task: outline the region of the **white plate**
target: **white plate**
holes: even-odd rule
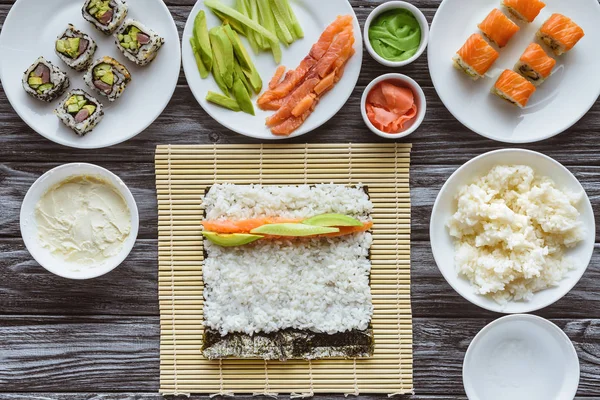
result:
[[[189,41],[192,35],[194,19],[200,10],[206,10],[208,29],[221,24],[220,20],[204,6],[203,0],[199,0],[190,14],[183,33],[182,48],[183,67],[187,81],[195,97],[205,111],[218,122],[224,126],[240,134],[254,138],[270,140],[291,138],[305,134],[321,126],[333,117],[344,105],[354,90],[360,73],[363,54],[361,29],[353,9],[347,0],[315,0],[289,1],[305,34],[304,38],[298,40],[287,48],[282,45],[282,65],[294,70],[308,54],[312,46],[319,38],[324,29],[340,15],[354,15],[355,53],[346,66],[343,77],[330,92],[323,97],[312,114],[303,125],[287,137],[274,136],[265,125],[265,120],[274,111],[262,111],[256,105],[256,96],[253,97],[256,116],[240,112],[236,113],[207,102],[205,98],[208,91],[221,92],[216,84],[212,75],[205,79],[201,79]],[[262,79],[264,91],[278,66],[270,52],[261,52],[257,56],[251,49],[245,37],[241,37]],[[233,5],[232,0],[224,0],[224,4]]]
[[[576,393],[580,378],[579,361],[575,348],[565,333],[554,324],[542,318],[531,315],[513,315],[498,319],[481,330],[471,343],[466,353],[463,366],[463,383],[469,400],[572,400]]]
[[[154,61],[146,67],[138,67],[124,57],[117,48],[113,37],[102,34],[90,23],[84,20],[81,13],[83,1],[63,0],[42,1],[38,0],[18,0],[10,10],[0,34],[0,78],[10,103],[22,119],[33,129],[43,136],[62,145],[79,148],[100,148],[114,145],[130,139],[144,130],[160,115],[168,103],[175,89],[179,75],[181,58],[178,31],[170,13],[162,0],[128,0],[128,18],[136,18],[165,38],[165,44]],[[53,113],[61,98],[49,104],[32,98],[23,91],[21,81],[24,72],[39,56],[43,56],[67,73],[71,81],[71,89],[80,88],[97,98],[105,105],[105,117],[95,129],[83,137],[79,137],[62,123]],[[54,52],[55,40],[67,27],[68,23],[73,23],[75,27],[92,36],[98,46],[94,59],[109,55],[126,65],[132,75],[132,81],[121,98],[110,105],[107,99],[93,92],[83,81],[83,74],[70,69]]]
[[[460,295],[472,303],[488,310],[505,313],[525,313],[534,311],[553,304],[569,292],[576,284],[587,269],[594,250],[595,234],[595,219],[590,201],[578,180],[563,166],[551,158],[533,151],[518,149],[505,149],[487,153],[470,160],[451,175],[440,191],[433,207],[430,225],[430,237],[433,254],[438,267],[446,280]],[[581,192],[585,194],[578,207],[585,232],[584,240],[565,253],[574,261],[575,269],[567,274],[557,287],[549,288],[534,294],[533,299],[529,301],[512,301],[502,305],[487,297],[475,293],[475,289],[466,278],[460,277],[456,270],[454,259],[455,251],[453,238],[449,235],[446,224],[457,209],[455,196],[459,188],[486,174],[496,165],[527,165],[534,169],[536,174],[549,177],[556,183],[557,187],[570,192]]]
[[[478,32],[477,26],[494,7],[499,8],[500,0],[444,0],[437,11],[431,27],[428,51],[429,69],[436,91],[447,108],[466,127],[485,137],[502,142],[519,143],[528,143],[547,139],[564,131],[581,119],[593,105],[600,94],[600,53],[597,46],[600,41],[600,6],[597,0],[566,1],[562,0],[544,0],[547,5],[532,24],[519,23],[521,29],[500,52],[500,56],[485,78],[474,82],[452,66],[452,57],[472,33]],[[512,69],[528,45],[535,40],[535,33],[552,13],[561,13],[571,18],[584,29],[586,36],[568,53],[556,58],[557,62],[553,75],[541,85],[523,110],[504,101],[489,92],[503,69]]]
[[[77,163],[63,165],[50,170],[36,180],[27,193],[22,204],[20,214],[20,223],[21,235],[28,250],[33,257],[42,267],[59,276],[71,279],[91,279],[106,274],[122,263],[133,248],[138,234],[139,224],[139,218],[138,209],[134,198],[128,188],[118,176],[103,168],[92,164]],[[40,198],[52,187],[70,177],[84,175],[98,176],[109,182],[118,190],[125,200],[130,211],[131,225],[131,232],[126,239],[120,252],[99,265],[88,267],[80,267],[72,266],[57,258],[39,242],[35,213],[35,209]]]

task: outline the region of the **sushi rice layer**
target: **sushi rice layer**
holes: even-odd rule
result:
[[[369,254],[373,236],[367,232],[342,237],[289,240],[262,240],[246,246],[224,248],[205,241],[206,258],[204,263],[205,299],[204,313],[206,327],[217,331],[222,335],[236,332],[251,335],[261,332],[270,333],[290,328],[330,334],[355,330],[367,330],[373,311],[369,280],[371,265]],[[214,185],[205,198],[207,219],[239,219],[274,216],[304,218],[326,213],[340,213],[368,219],[373,206],[363,188],[339,185],[293,186],[270,187],[226,185]]]

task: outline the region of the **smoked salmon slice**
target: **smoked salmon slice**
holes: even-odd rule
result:
[[[282,136],[288,136],[302,125],[306,119],[310,116],[318,104],[319,98],[315,98],[315,100],[309,109],[303,114],[297,117],[292,116],[280,124],[271,128],[271,132],[275,135]]]
[[[291,95],[276,113],[266,119],[267,126],[271,126],[278,125],[292,115],[292,111],[299,101],[300,101],[312,92],[315,87],[319,82],[319,78],[312,78],[303,82]]]
[[[539,0],[503,0],[502,3],[509,11],[512,14],[519,19],[530,23],[534,21],[546,4]]]
[[[539,38],[543,40],[553,51],[556,55],[560,55],[572,49],[585,35],[584,30],[569,18],[561,14],[553,14],[541,27],[537,34]]]
[[[503,13],[499,10],[495,8],[488,15],[478,26],[485,36],[500,47],[506,46],[510,39],[521,29]]]
[[[276,70],[276,71],[268,86],[269,86],[270,89],[274,89],[279,83],[286,70],[286,66],[280,65]]]
[[[326,28],[324,32],[321,35],[319,39],[312,47],[309,53],[310,56],[317,60],[321,58],[329,48],[336,36],[349,26],[351,27],[353,22],[353,18],[349,14],[344,16],[338,16],[336,20]]]
[[[302,115],[311,108],[316,99],[316,95],[311,93],[306,96],[301,100],[299,101],[292,111],[292,115],[295,117],[298,117]]]

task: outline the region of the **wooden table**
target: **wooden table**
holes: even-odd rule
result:
[[[59,146],[43,138],[26,126],[9,105],[4,92],[0,89],[0,399],[158,399],[159,355],[159,326],[157,288],[157,211],[155,194],[153,157],[156,144],[250,143],[254,141],[226,130],[210,118],[195,101],[182,74],[173,99],[161,117],[147,130],[128,142],[108,149],[87,151]],[[415,399],[465,399],[462,381],[462,361],[469,343],[479,330],[500,315],[485,311],[465,301],[446,283],[434,263],[428,241],[429,215],[438,190],[455,169],[476,155],[507,146],[480,137],[457,122],[441,103],[432,85],[427,66],[427,58],[424,54],[418,61],[399,70],[419,81],[428,99],[428,113],[423,125],[409,140],[414,143],[412,173],[413,235],[412,271],[413,283]],[[79,161],[93,162],[118,174],[132,190],[140,209],[140,232],[136,247],[124,264],[106,276],[86,282],[75,282],[53,276],[34,262],[24,247],[19,230],[19,209],[27,189],[44,172],[60,164]],[[600,256],[595,254],[592,263],[578,285],[562,300],[536,314],[548,318],[565,330],[577,348],[581,365],[581,381],[577,399],[600,399]],[[572,128],[556,138],[524,147],[545,153],[567,166],[583,184],[597,212],[600,208],[600,104],[596,103],[590,112]],[[336,117],[316,131],[293,142],[376,142],[381,139],[368,131],[360,117],[359,102],[364,87],[375,77],[392,70],[380,66],[365,53],[363,72],[352,97]],[[195,0],[166,0],[181,32]],[[351,0],[360,20],[363,24],[369,11],[382,1]],[[414,0],[431,22],[440,0]],[[0,24],[14,1],[0,0]]]

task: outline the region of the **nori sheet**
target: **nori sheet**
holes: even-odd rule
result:
[[[206,329],[204,334],[202,350],[204,357],[213,360],[231,358],[277,360],[284,361],[292,359],[304,359],[309,360],[327,358],[365,358],[372,357],[374,352],[374,337],[372,328],[363,331],[355,330],[333,334],[319,333],[304,330],[292,329],[286,329],[269,334],[263,333],[258,333],[252,336],[244,333],[233,333],[223,336],[217,331],[210,329]],[[368,186],[361,187],[370,200],[370,197]],[[205,188],[205,197],[212,187],[212,185]],[[204,247],[203,251],[205,259],[209,256]],[[367,258],[371,259],[371,249]],[[206,218],[206,210],[204,210],[204,218]],[[349,187],[356,187],[354,184]]]
[[[374,349],[373,331],[370,329],[363,331],[356,330],[335,334],[317,333],[309,331],[292,329],[287,329],[268,334],[260,333],[253,335],[238,333],[232,333],[222,337],[219,332],[212,330],[205,330],[202,352],[207,359],[244,358],[285,361],[291,359],[347,358],[357,358],[372,357]]]

